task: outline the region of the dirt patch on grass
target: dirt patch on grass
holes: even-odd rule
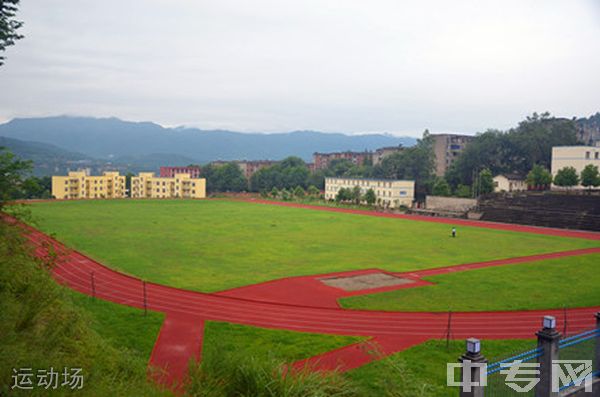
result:
[[[354,276],[340,277],[324,278],[320,279],[324,284],[347,291],[356,291],[391,286],[413,283],[414,280],[396,277],[385,273],[373,273]]]

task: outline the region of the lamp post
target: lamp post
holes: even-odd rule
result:
[[[552,390],[552,362],[559,359],[559,342],[561,335],[556,329],[556,320],[554,316],[543,316],[542,329],[536,333],[538,340],[538,346],[542,351],[542,355],[537,359],[540,365],[539,370],[540,371],[539,378],[540,380],[535,389],[535,397],[558,397],[560,392]]]
[[[479,339],[473,338],[466,339],[466,353],[459,358],[459,362],[462,364],[461,369],[461,374],[462,384],[460,392],[460,397],[484,397],[484,387],[486,383],[487,375],[485,368],[487,361],[481,353],[481,344]]]

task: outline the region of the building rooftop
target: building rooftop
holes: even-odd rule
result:
[[[511,174],[505,173],[504,174],[500,174],[496,176],[503,176],[508,179],[510,180],[514,180],[523,181],[527,178],[524,176],[519,174],[509,173]]]
[[[387,182],[414,182],[414,180],[407,180],[389,179],[365,178],[345,177],[325,177],[325,179],[336,179],[341,180],[339,179],[356,180],[372,181]]]

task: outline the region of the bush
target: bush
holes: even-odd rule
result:
[[[280,192],[281,199],[285,201],[289,201],[291,198],[291,194],[288,190],[284,188]]]
[[[316,186],[312,185],[310,185],[307,191],[310,196],[318,197],[320,193],[320,191]]]
[[[465,185],[459,184],[456,189],[455,194],[457,196],[463,198],[471,198],[472,196],[471,187],[467,185]]]
[[[305,194],[305,193],[304,189],[300,186],[297,186],[294,190],[294,192],[293,193],[295,197],[300,198],[304,198]]]
[[[192,364],[190,370],[190,380],[187,390],[193,396],[212,397],[245,396],[262,397],[274,397],[278,396],[295,397],[315,396],[324,397],[349,397],[357,395],[355,389],[348,380],[335,372],[327,373],[312,371],[308,368],[295,370],[289,365],[272,357],[265,357],[261,358],[250,356],[234,355],[224,356],[217,354],[211,354],[207,357],[218,357],[218,359],[205,359],[200,365]]]

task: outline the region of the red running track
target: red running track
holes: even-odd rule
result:
[[[428,340],[445,337],[447,326],[447,313],[365,311],[283,304],[274,302],[265,302],[221,295],[193,292],[147,282],[147,309],[165,313],[166,317],[150,359],[150,365],[163,369],[158,379],[165,384],[172,385],[185,379],[188,361],[193,358],[200,359],[203,325],[206,320],[223,321],[267,328],[330,334],[367,336],[371,338],[369,342],[347,346],[296,364],[314,364],[317,369],[354,369],[379,357],[394,353]],[[109,301],[139,308],[144,308],[143,284],[141,280],[110,269],[78,252],[71,250],[48,236],[28,226],[23,226],[39,257],[46,257],[50,245],[59,254],[53,274],[59,282],[77,291]],[[542,315],[555,315],[561,328],[562,310],[545,310],[541,311],[452,313],[452,336],[459,339],[475,336],[484,339],[531,338],[539,328]],[[595,324],[593,314],[600,310],[600,306],[569,309],[569,332],[577,332],[591,327]],[[371,344],[376,344],[379,355],[368,352]],[[93,276],[95,289],[91,288]]]

